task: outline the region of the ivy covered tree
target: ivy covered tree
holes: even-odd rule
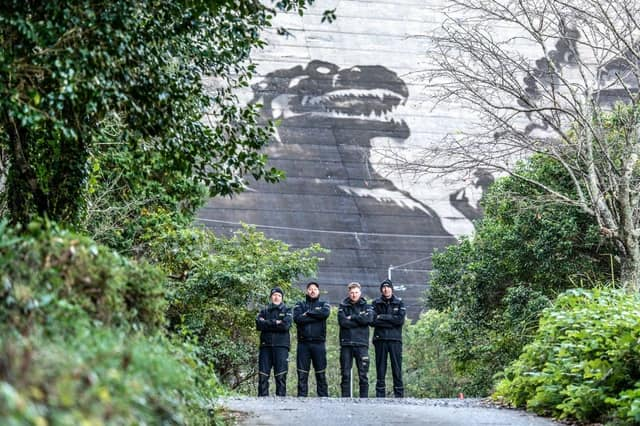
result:
[[[164,170],[205,184],[211,195],[233,193],[243,189],[245,175],[274,182],[282,176],[280,171],[266,167],[266,158],[259,150],[268,142],[269,128],[258,126],[255,106],[241,106],[233,92],[237,87],[246,86],[255,68],[248,59],[252,49],[264,45],[259,32],[270,25],[276,10],[302,11],[314,0],[280,0],[271,7],[256,1],[236,0],[128,0],[113,2],[89,0],[56,1],[10,0],[0,7],[0,146],[2,153],[6,201],[13,222],[25,224],[34,216],[44,216],[68,224],[77,224],[84,214],[91,154],[101,149],[101,143],[113,143],[112,138],[105,136],[106,124],[117,120],[122,128],[117,141],[131,153],[141,168],[151,158],[162,161]],[[204,78],[216,83],[204,91]]]

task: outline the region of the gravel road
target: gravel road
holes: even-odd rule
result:
[[[218,400],[217,405],[223,405],[234,414],[239,425],[283,425],[326,426],[341,425],[348,426],[371,425],[419,425],[442,426],[471,426],[475,425],[492,426],[538,426],[559,425],[559,423],[521,411],[491,406],[478,399],[365,399],[270,397],[263,398],[241,397],[230,397]]]

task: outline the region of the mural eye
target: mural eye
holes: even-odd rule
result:
[[[299,83],[307,78],[306,76],[302,77],[296,77],[292,79],[291,80],[288,86],[290,88],[294,87],[299,85]]]

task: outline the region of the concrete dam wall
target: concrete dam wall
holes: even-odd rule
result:
[[[496,177],[486,170],[478,169],[445,176],[404,171],[393,162],[399,157],[419,160],[422,149],[439,144],[447,135],[469,129],[473,121],[460,105],[434,101],[434,89],[423,75],[429,65],[426,53],[429,48],[428,34],[443,22],[440,0],[321,0],[302,18],[296,15],[279,14],[274,25],[286,27],[293,36],[278,36],[275,29],[265,35],[270,45],[253,55],[259,74],[248,91],[241,94],[245,101],[263,103],[262,117],[278,121],[277,132],[266,151],[271,165],[286,171],[286,181],[276,184],[253,181],[247,191],[232,198],[213,198],[199,213],[200,222],[220,234],[230,234],[243,223],[251,224],[271,238],[283,240],[294,248],[302,248],[316,242],[331,250],[320,265],[317,279],[325,298],[335,305],[346,296],[346,283],[360,281],[366,299],[377,298],[379,283],[389,276],[414,319],[423,308],[421,297],[428,285],[434,251],[456,243],[458,237],[473,233],[473,221],[481,216],[479,200]],[[332,24],[321,24],[322,10],[335,8],[338,19]],[[572,59],[559,42],[551,53],[565,61]],[[509,38],[513,29],[495,27],[496,34]],[[526,52],[528,45],[516,47]],[[530,129],[541,131],[535,124]]]
[[[287,179],[279,184],[252,183],[248,191],[234,197],[213,199],[198,213],[201,222],[218,233],[230,234],[241,222],[254,225],[269,237],[283,240],[296,249],[317,242],[331,251],[320,265],[317,279],[326,298],[335,304],[346,296],[346,283],[359,281],[368,300],[377,297],[379,282],[390,276],[413,317],[423,308],[421,297],[428,284],[433,250],[456,243],[456,236],[468,234],[473,230],[472,221],[480,216],[478,201],[493,177],[481,170],[474,174],[444,179],[434,176],[405,176],[385,166],[384,150],[419,148],[426,143],[434,143],[464,122],[456,108],[434,109],[419,72],[424,68],[425,42],[421,37],[439,22],[440,18],[428,1],[378,1],[321,2],[302,18],[296,15],[280,15],[275,23],[288,29],[292,37],[277,36],[274,31],[266,35],[270,46],[253,54],[260,75],[245,95],[246,101],[263,103],[263,117],[280,121],[275,138],[267,150],[271,165],[286,171]],[[321,24],[321,11],[337,6],[338,19],[332,24]]]

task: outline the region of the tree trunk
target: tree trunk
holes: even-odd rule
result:
[[[36,217],[45,217],[60,223],[75,224],[80,217],[84,204],[84,194],[88,172],[87,163],[87,151],[82,138],[68,139],[51,137],[54,132],[45,133],[53,140],[48,140],[44,143],[38,141],[41,136],[32,134],[20,126],[11,118],[5,116],[5,121],[8,125],[10,165],[7,175],[6,188],[8,199],[8,206],[12,223],[25,226]]]
[[[627,256],[621,260],[621,283],[626,288],[633,291],[640,291],[640,245],[637,237],[632,235],[627,238],[627,242],[626,246]]]
[[[40,189],[38,184],[36,175],[30,164],[28,145],[28,136],[26,130],[17,124],[12,117],[5,115],[4,120],[9,138],[9,150],[10,162],[7,175],[6,188],[8,200],[8,206],[10,213],[11,220],[14,225],[20,224],[24,226],[29,222],[34,210],[31,206],[40,204],[40,208],[44,208],[44,195]]]
[[[58,222],[76,226],[84,212],[86,197],[87,180],[89,176],[88,157],[88,150],[84,143],[84,139],[79,135],[76,139],[59,141],[59,153],[53,166],[47,185],[49,189],[48,198],[48,217]]]

